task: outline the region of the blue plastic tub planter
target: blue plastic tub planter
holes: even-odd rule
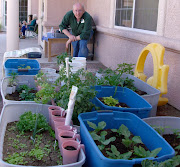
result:
[[[136,115],[141,118],[145,118],[149,117],[150,111],[152,108],[152,106],[145,100],[140,96],[131,90],[127,88],[118,87],[112,86],[95,86],[91,88],[93,89],[94,88],[97,92],[97,93],[96,97],[92,100],[93,104],[94,104],[102,110],[109,110],[126,112],[130,112]],[[101,102],[98,98],[103,97],[108,97],[111,96],[119,101],[119,102],[127,104],[130,108],[125,108],[108,106]],[[117,91],[116,89],[117,87]]]
[[[5,75],[6,76],[11,76],[11,73],[14,72],[18,74],[19,75],[34,75],[38,74],[38,72],[40,69],[40,64],[37,60],[25,59],[9,59],[4,63]]]
[[[127,78],[131,79],[135,81],[133,82],[135,87],[140,90],[146,92],[147,94],[140,96],[143,97],[151,106],[152,104],[152,108],[150,112],[150,116],[152,117],[156,116],[157,108],[160,92],[160,91],[155,88],[151,86],[145,82],[132,75],[128,74],[122,74],[121,78],[125,78],[129,77]],[[103,74],[96,73],[96,76],[99,78],[103,77]]]
[[[131,113],[119,112],[120,111],[106,112],[97,112],[96,111],[92,112],[79,114],[78,118],[80,122],[80,133],[82,142],[85,146],[86,152],[86,159],[87,157],[85,164],[86,167],[110,167],[114,166],[133,167],[133,165],[137,164],[141,164],[142,160],[149,159],[154,160],[160,162],[160,161],[164,161],[168,159],[173,157],[175,155],[175,151],[173,149],[155,130],[135,115]],[[105,157],[98,148],[91,136],[89,132],[94,130],[88,126],[87,120],[93,123],[98,124],[98,122],[104,121],[106,124],[106,128],[104,129],[117,129],[123,124],[130,130],[133,135],[141,137],[142,141],[150,151],[151,151],[157,148],[162,148],[160,152],[158,154],[156,158],[148,157],[150,158],[139,158],[130,160],[120,159],[110,159]]]

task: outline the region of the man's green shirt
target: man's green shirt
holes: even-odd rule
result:
[[[60,25],[59,26],[59,27],[61,31],[61,33],[63,29],[67,29],[70,25],[70,27],[72,30],[72,34],[76,36],[80,35],[80,39],[87,40],[89,39],[92,28],[92,18],[86,11],[82,16],[80,22],[78,23],[75,16],[74,15],[72,10],[68,12],[67,12],[62,21]]]

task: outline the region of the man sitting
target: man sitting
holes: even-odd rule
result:
[[[72,43],[73,49],[73,57],[87,57],[88,55],[87,41],[89,40],[92,30],[92,18],[89,13],[88,13],[84,10],[84,6],[80,3],[75,3],[73,6],[73,10],[67,12],[59,26],[60,30],[67,36],[69,37],[69,39],[66,43],[66,48],[68,48],[68,46],[71,42]],[[72,30],[72,35],[68,30],[68,29],[69,25]]]

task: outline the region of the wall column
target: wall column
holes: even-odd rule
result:
[[[32,4],[31,0],[28,0],[28,16],[32,14],[32,10],[31,7],[32,9]],[[29,23],[29,19],[28,17],[28,21]]]
[[[18,50],[19,48],[19,0],[7,0],[7,36],[6,51]]]

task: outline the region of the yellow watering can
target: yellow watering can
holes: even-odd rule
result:
[[[141,52],[138,58],[136,65],[134,76],[146,82],[146,80],[147,76],[143,73],[144,71],[144,64],[147,56],[149,52],[150,52],[153,58],[153,62],[154,66],[153,74],[154,75],[149,78],[148,77],[147,83],[153,87],[157,89],[161,92],[158,103],[158,107],[159,106],[165,105],[168,101],[168,99],[162,97],[162,94],[167,94],[167,83],[169,67],[168,65],[164,65],[163,60],[165,49],[163,46],[157,43],[152,43],[148,45],[141,51]]]

